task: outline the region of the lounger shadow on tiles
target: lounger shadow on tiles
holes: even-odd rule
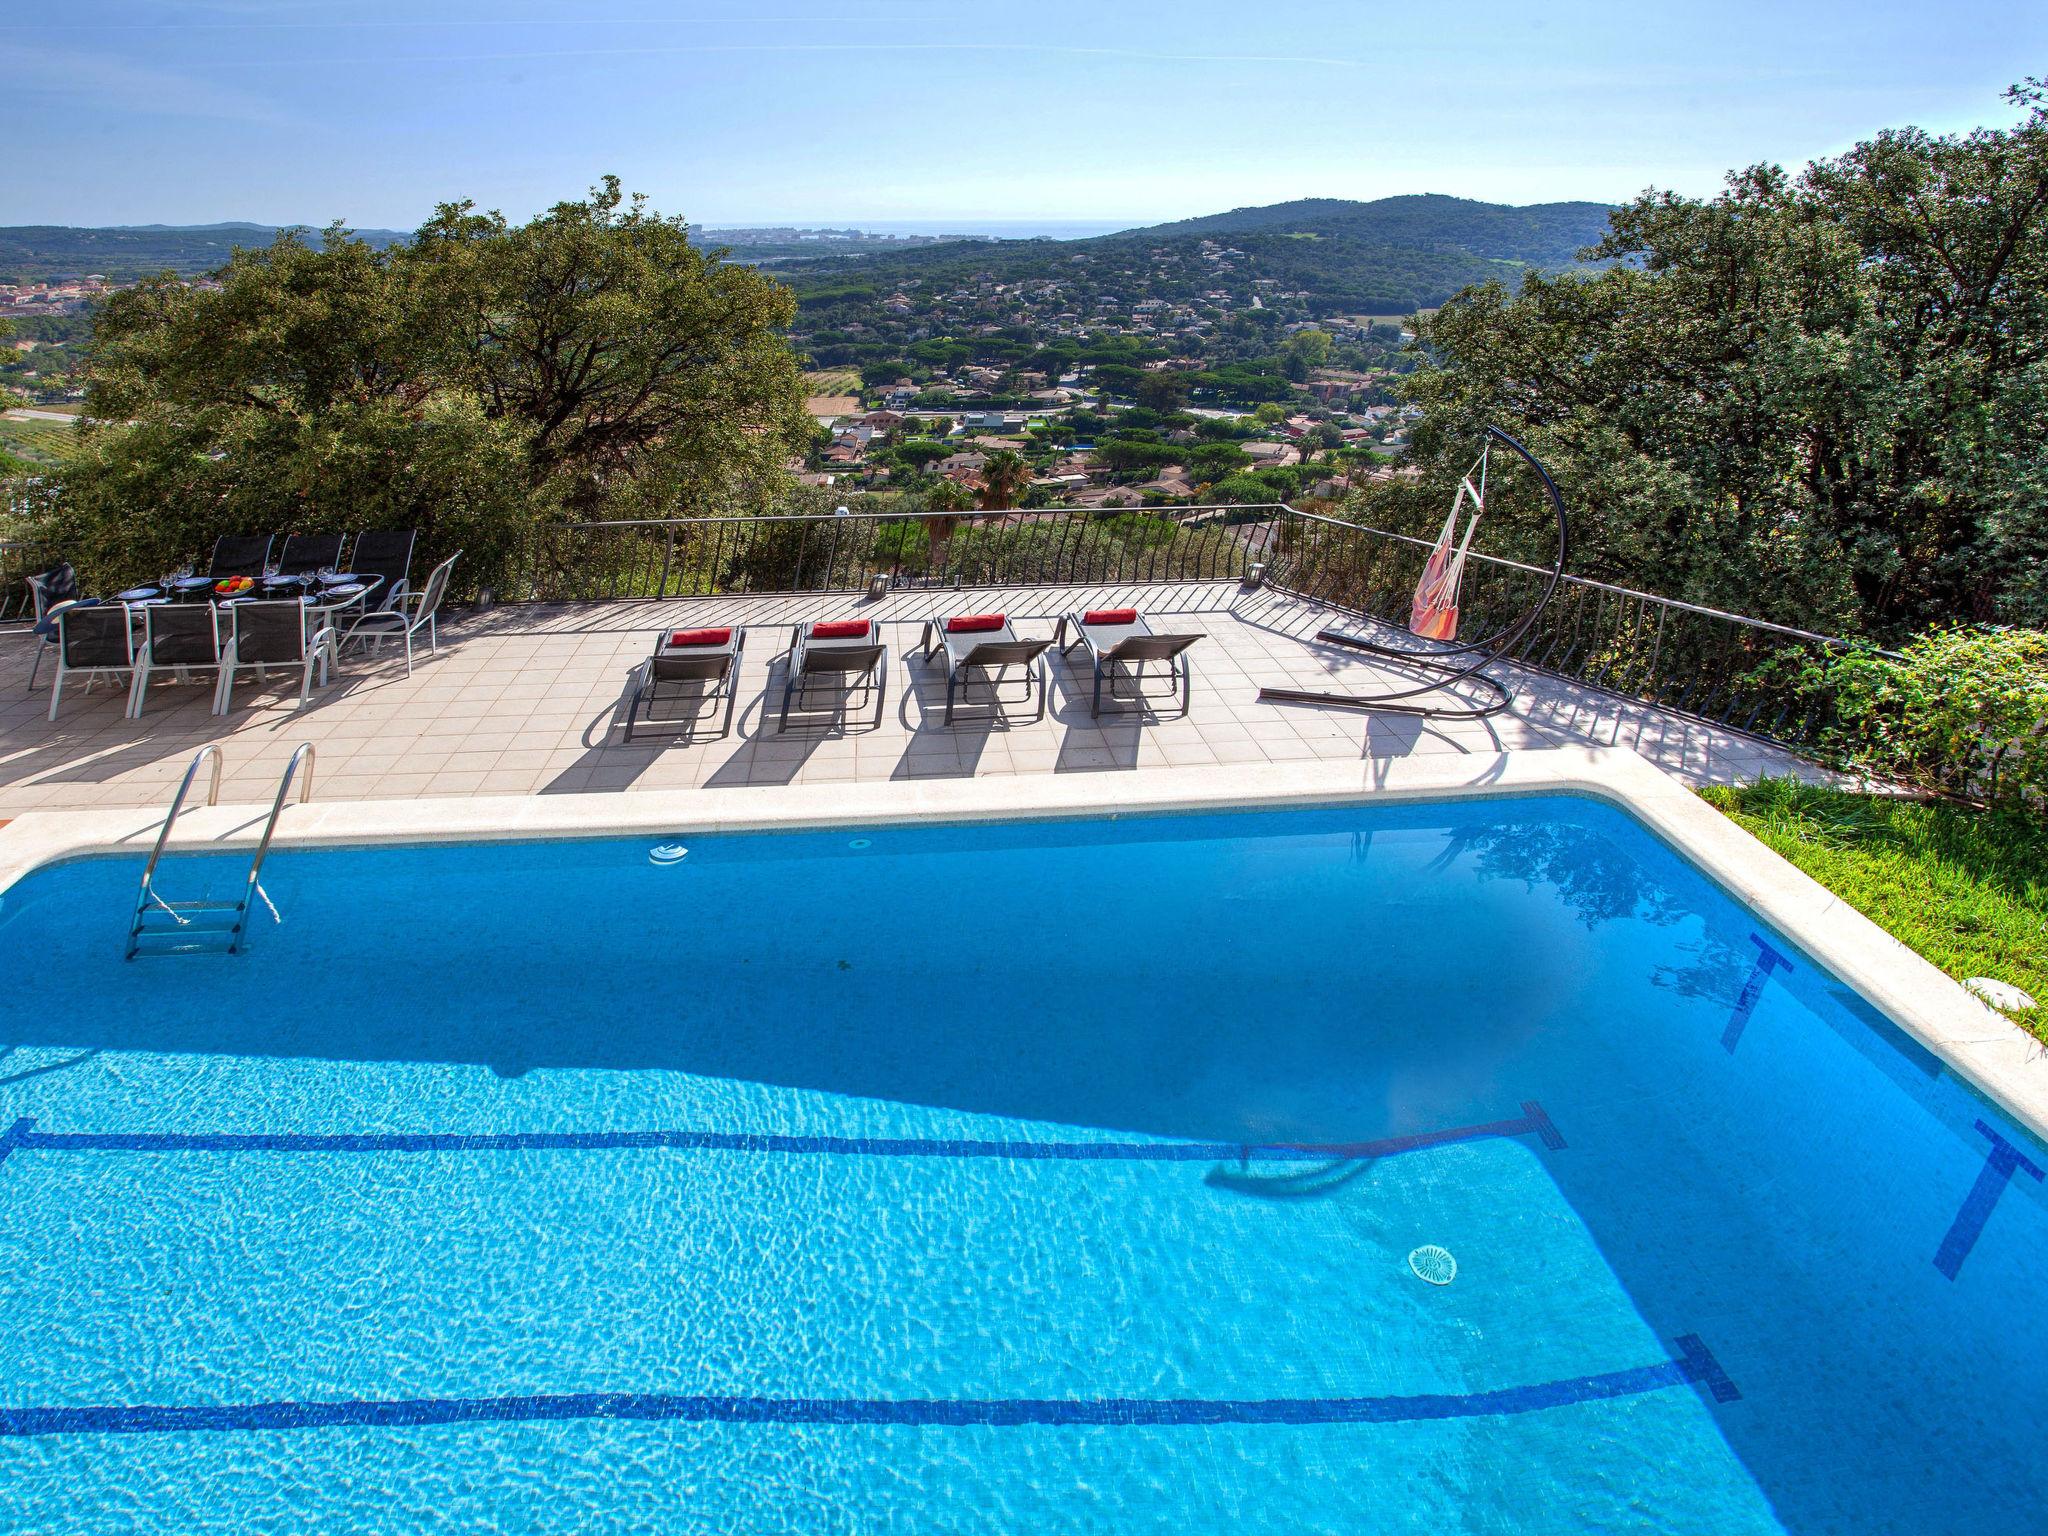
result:
[[[796,623],[787,660],[777,729],[789,731],[792,706],[805,713],[819,708],[812,698],[821,692],[830,695],[831,723],[841,723],[852,708],[873,701],[873,728],[880,729],[885,711],[889,654],[887,645],[881,641],[878,626],[869,620]]]
[[[724,703],[715,740],[724,738],[732,731],[741,657],[745,640],[745,628],[719,627],[664,632],[652,657],[643,664],[628,709],[624,739],[632,742],[637,728],[657,727],[677,731],[686,740],[693,739],[706,711]],[[672,710],[677,700],[689,701],[685,713]],[[659,713],[663,705],[672,706],[669,713]]]
[[[1070,655],[1076,646],[1086,647],[1093,674],[1091,717],[1098,717],[1104,712],[1106,684],[1112,713],[1151,713],[1155,702],[1179,696],[1178,716],[1187,716],[1191,703],[1191,665],[1185,653],[1202,637],[1199,633],[1165,634],[1154,632],[1145,617],[1133,608],[1075,611],[1061,618],[1055,637],[1062,656]],[[1147,667],[1164,663],[1165,689],[1147,689]],[[1129,692],[1118,691],[1119,673],[1130,681]],[[1066,638],[1070,627],[1075,631],[1073,640]]]
[[[1044,656],[1052,640],[1021,640],[1002,614],[951,617],[925,623],[920,654],[928,661],[936,648],[943,647],[947,668],[945,725],[953,725],[956,706],[974,684],[978,672],[988,695],[985,700],[965,699],[972,707],[987,706],[993,719],[1002,720],[1009,705],[1036,702],[1035,720],[1043,720],[1047,709],[1048,669]],[[1002,691],[1011,668],[1022,668],[1022,693],[1006,699]]]

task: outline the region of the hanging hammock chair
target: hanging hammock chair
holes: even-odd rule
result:
[[[1512,702],[1512,690],[1484,670],[1516,649],[1531,632],[1562,579],[1568,554],[1568,527],[1564,500],[1546,468],[1525,446],[1496,426],[1489,426],[1477,460],[1460,480],[1450,511],[1429,555],[1411,601],[1408,628],[1420,646],[1390,646],[1329,627],[1318,633],[1317,640],[1386,658],[1424,679],[1415,686],[1369,696],[1279,688],[1261,688],[1262,701],[1382,711],[1439,719],[1479,719],[1501,712]],[[1458,642],[1460,588],[1473,539],[1485,514],[1490,453],[1497,442],[1529,464],[1545,491],[1556,521],[1556,553],[1534,605],[1496,632],[1476,641]],[[1481,695],[1476,702],[1449,691],[1465,683]],[[1469,511],[1462,540],[1458,538],[1459,519]]]

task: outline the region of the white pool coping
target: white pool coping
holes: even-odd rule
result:
[[[840,826],[1097,816],[1573,792],[1608,801],[1633,815],[1724,886],[1737,901],[1780,930],[2038,1136],[2048,1137],[2048,1048],[1642,758],[1624,749],[1563,748],[1482,756],[1431,754],[1399,758],[1154,768],[1119,773],[1039,774],[547,796],[295,803],[281,816],[273,846],[291,847],[761,831]],[[162,821],[161,809],[25,812],[0,829],[0,893],[40,865],[80,855],[148,852]],[[170,846],[182,852],[254,847],[269,806],[224,805],[192,808],[181,816]]]

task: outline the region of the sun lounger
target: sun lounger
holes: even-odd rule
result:
[[[1043,657],[1052,640],[1020,640],[1004,614],[961,616],[925,623],[920,650],[927,662],[936,649],[943,649],[947,668],[946,725],[953,725],[956,703],[972,684],[977,671],[986,677],[987,705],[997,719],[1003,718],[1006,704],[1036,702],[1035,720],[1043,719],[1046,712],[1048,673]],[[1008,700],[1001,690],[1012,667],[1023,669],[1023,693]]]
[[[1198,633],[1166,634],[1154,632],[1144,615],[1133,608],[1076,610],[1061,618],[1055,638],[1062,655],[1069,655],[1076,646],[1084,647],[1090,659],[1093,681],[1091,717],[1103,714],[1106,684],[1113,713],[1149,712],[1155,699],[1180,698],[1179,716],[1188,714],[1191,701],[1191,668],[1185,653],[1202,636]],[[1147,690],[1146,667],[1164,664],[1165,689]],[[1121,693],[1116,686],[1119,670],[1132,681],[1130,691]],[[1066,638],[1071,627],[1075,638]]]
[[[633,741],[636,728],[651,725],[666,727],[681,726],[685,735],[693,735],[705,707],[722,699],[725,705],[717,735],[721,738],[731,733],[745,629],[733,627],[666,630],[658,640],[654,654],[644,663],[628,708],[624,740]],[[663,716],[655,713],[657,704],[694,692],[698,695],[688,714]]]
[[[843,719],[848,710],[873,698],[875,727],[881,726],[886,704],[888,648],[881,640],[879,626],[870,620],[812,621],[795,625],[785,675],[778,729],[788,731],[792,706],[807,711],[815,708],[808,696],[824,689],[831,694],[834,721]]]

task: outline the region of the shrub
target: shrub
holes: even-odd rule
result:
[[[1826,743],[1844,763],[1883,773],[1947,796],[2010,804],[2037,803],[2048,797],[2048,633],[2000,628],[1954,628],[1921,635],[1896,655],[1857,651],[1838,661],[1827,674],[1836,720]]]

